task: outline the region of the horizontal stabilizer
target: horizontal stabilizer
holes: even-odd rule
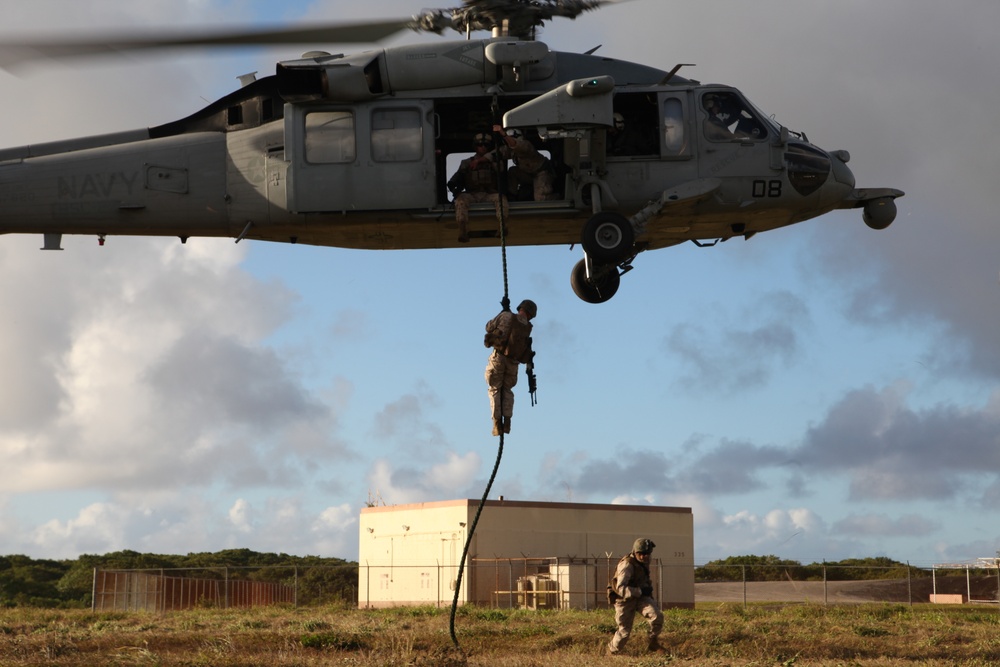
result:
[[[900,190],[892,188],[864,188],[862,189],[855,189],[843,200],[835,208],[842,209],[863,208],[868,202],[888,197],[894,199],[904,196],[904,192]]]

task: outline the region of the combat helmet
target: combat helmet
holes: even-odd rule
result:
[[[651,554],[656,545],[649,538],[640,538],[635,540],[632,551],[637,554]]]
[[[518,305],[516,310],[519,311],[523,309],[532,319],[536,317],[537,313],[537,307],[535,303],[531,300],[525,299]]]

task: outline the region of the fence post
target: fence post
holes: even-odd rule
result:
[[[657,600],[659,600],[660,609],[664,609],[665,602],[663,595],[663,563],[662,559],[657,559],[658,578],[657,585]]]
[[[907,561],[907,576],[908,598],[909,606],[913,607],[912,584],[911,573],[911,569],[909,561]]]
[[[92,589],[92,613],[96,611],[96,597],[97,585],[98,569],[96,566],[93,570]]]
[[[824,601],[824,606],[828,606],[828,584],[827,567],[824,559],[822,568],[823,574]]]
[[[296,608],[298,607],[298,591],[299,593],[298,584],[298,568],[296,564],[293,571],[294,572],[293,583],[294,581],[293,595],[293,607]]]
[[[514,596],[513,589],[514,585],[513,574],[513,568],[512,559],[508,557],[508,587],[507,585],[508,593],[508,609],[514,609]],[[520,598],[518,598],[518,605],[520,605]]]
[[[746,568],[746,564],[741,564],[742,577],[743,587],[743,600],[744,608],[748,607],[747,606],[747,591]]]

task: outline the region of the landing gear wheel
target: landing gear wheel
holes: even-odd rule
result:
[[[586,260],[580,260],[574,267],[571,274],[571,285],[576,295],[585,302],[594,304],[606,302],[614,296],[620,285],[620,275],[615,265],[594,266],[593,279],[588,281],[586,271]]]
[[[583,227],[582,238],[582,245],[586,253],[595,262],[606,264],[618,263],[631,255],[634,242],[634,232],[630,221],[622,215],[617,213],[605,211],[594,214]]]

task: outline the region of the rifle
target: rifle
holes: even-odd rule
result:
[[[529,392],[532,406],[536,406],[537,402],[536,394],[537,388],[537,380],[534,371],[534,362],[535,352],[531,348],[531,339],[529,336],[528,341],[528,360],[525,365],[528,381]]]

